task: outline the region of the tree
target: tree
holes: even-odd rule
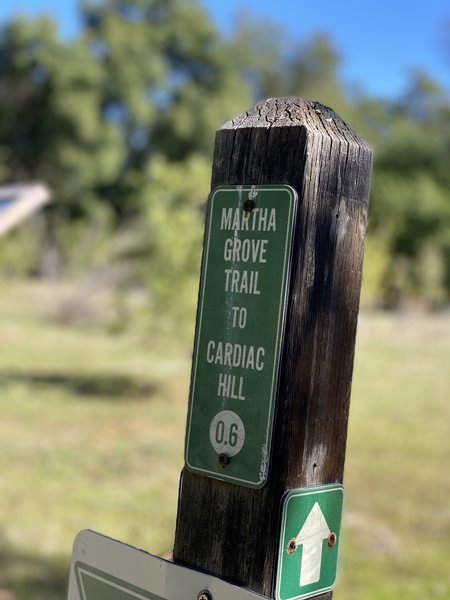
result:
[[[194,0],[105,0],[101,2],[84,2],[82,8],[84,26],[80,37],[73,42],[59,41],[55,25],[50,20],[14,21],[5,27],[0,38],[0,153],[5,180],[43,179],[54,189],[56,201],[48,219],[44,244],[52,237],[59,250],[64,272],[85,270],[99,262],[125,261],[129,267],[125,281],[149,288],[149,304],[156,309],[162,305],[182,313],[184,300],[192,310],[192,294],[182,290],[192,288],[193,271],[198,270],[198,255],[186,251],[191,237],[179,229],[186,220],[190,222],[194,240],[201,230],[203,217],[200,207],[207,199],[212,143],[215,128],[251,103],[249,88],[242,79],[228,44],[218,34],[206,14]],[[168,294],[161,284],[164,262],[168,266],[178,264],[182,255],[183,269],[177,269],[177,300],[167,304]],[[178,244],[164,244],[161,226],[167,239],[173,237],[172,226],[177,232]],[[136,232],[131,243],[122,243],[131,227]],[[35,272],[40,263],[37,258],[28,268]]]
[[[374,146],[376,159],[366,262],[368,304],[395,306],[412,297],[433,305],[447,301],[450,294],[450,247],[448,215],[450,180],[450,105],[448,93],[425,73],[413,73],[406,95],[392,102],[344,91],[339,74],[340,56],[329,38],[321,33],[299,43],[275,25],[240,15],[233,33],[226,37],[218,32],[197,0],[83,0],[81,8],[84,27],[75,41],[60,40],[55,24],[45,19],[11,21],[0,32],[0,176],[5,182],[41,178],[53,188],[56,201],[45,222],[1,244],[0,264],[37,274],[42,268],[49,249],[58,254],[58,271],[68,276],[118,266],[121,277],[113,283],[120,288],[136,287],[147,291],[145,302],[152,314],[171,313],[175,321],[193,314],[198,277],[198,259],[209,179],[214,130],[257,100],[275,95],[298,95],[330,105]]]
[[[382,304],[392,307],[407,301],[421,302],[433,307],[449,300],[450,290],[450,173],[448,169],[448,158],[450,151],[450,106],[444,89],[422,73],[415,73],[403,98],[385,108],[385,121],[374,137],[376,145],[376,160],[374,172],[369,237],[383,240],[382,250],[389,260],[380,254],[372,259],[384,264],[384,269],[376,295]]]

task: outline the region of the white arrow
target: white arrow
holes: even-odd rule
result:
[[[297,545],[303,545],[303,549],[300,573],[300,587],[318,582],[320,578],[322,556],[322,541],[327,538],[331,533],[326,520],[318,503],[316,502],[310,512],[295,540]]]

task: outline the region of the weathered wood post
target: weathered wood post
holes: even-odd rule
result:
[[[367,217],[372,154],[370,148],[328,107],[294,98],[274,98],[263,102],[226,124],[217,132],[211,186],[256,186],[253,192],[274,184],[290,186],[297,192],[297,211],[292,240],[291,276],[286,299],[285,333],[281,346],[268,476],[261,486],[249,486],[201,474],[199,469],[185,468],[181,479],[174,556],[175,561],[219,576],[271,598],[275,598],[277,569],[282,523],[283,498],[288,490],[342,483],[365,233]],[[227,426],[230,445],[236,444],[239,426],[221,422],[216,430],[216,441],[222,443]],[[208,362],[221,362],[223,369],[233,373],[232,365],[217,356],[217,342],[210,341]],[[217,458],[226,473],[229,456],[222,451]],[[237,407],[245,394],[237,387],[232,396]],[[230,310],[240,292],[236,283],[231,304],[224,311]],[[260,262],[271,262],[269,249],[266,255],[259,254]],[[206,281],[205,266],[209,258],[203,253],[203,285]],[[205,247],[215,235],[211,223]],[[223,340],[232,340],[229,327],[223,334]],[[202,335],[197,328],[197,353]],[[300,533],[290,550],[302,542]],[[242,210],[249,211],[254,207],[247,204]],[[246,422],[247,433],[253,424]],[[205,318],[199,311],[198,321]],[[230,313],[223,318],[229,323]],[[328,591],[322,598],[332,597]]]

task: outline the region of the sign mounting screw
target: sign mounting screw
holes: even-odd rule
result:
[[[296,551],[297,547],[297,543],[295,539],[296,538],[294,538],[290,540],[287,548],[287,551],[289,555],[293,554]]]
[[[252,211],[254,209],[255,205],[254,201],[250,199],[244,202],[242,206],[244,211],[248,213]]]
[[[220,453],[218,456],[218,460],[219,464],[223,467],[227,466],[230,462],[231,458],[226,454],[224,453]]]
[[[210,592],[206,590],[204,590],[197,595],[197,600],[213,600],[213,598]]]
[[[328,537],[328,547],[330,548],[334,547],[337,541],[337,537],[335,533],[333,532],[331,532]]]

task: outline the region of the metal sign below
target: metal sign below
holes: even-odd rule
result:
[[[68,600],[232,600],[264,600],[263,596],[228,583],[218,578],[167,561],[92,531],[85,530],[79,533],[74,543],[69,581]]]
[[[267,480],[271,449],[272,429],[283,335],[297,195],[294,189],[286,185],[243,186],[217,187],[210,197],[207,219],[191,383],[186,442],[186,465],[192,471],[252,488],[261,488]]]
[[[323,593],[332,588],[336,578],[337,564],[343,501],[343,485],[330,485],[321,487],[292,490],[284,497],[275,600],[297,600]]]

